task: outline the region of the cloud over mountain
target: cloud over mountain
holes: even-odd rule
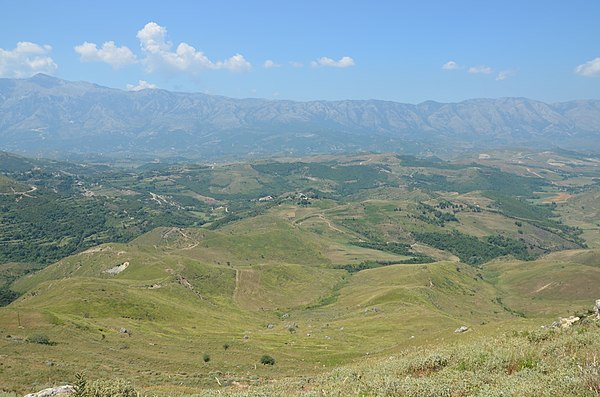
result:
[[[212,61],[206,55],[189,44],[182,42],[172,51],[173,44],[166,40],[167,32],[166,27],[161,26],[154,22],[150,22],[137,32],[137,37],[140,42],[141,49],[145,56],[142,61],[148,72],[160,71],[173,72],[184,72],[194,74],[207,69],[224,69],[236,72],[246,71],[251,69],[251,64],[240,54],[236,54],[226,60],[218,61]]]
[[[582,76],[591,77],[596,76],[600,76],[600,57],[591,60],[583,64],[579,65],[575,68],[575,73]]]
[[[148,82],[144,80],[139,80],[137,84],[127,84],[126,88],[127,88],[128,91],[139,91],[145,89],[156,89],[157,87],[156,85]]]
[[[18,78],[29,77],[38,73],[54,74],[59,67],[50,56],[52,47],[48,45],[40,45],[35,43],[23,41],[24,42],[18,42],[16,48],[12,50],[7,50],[0,48],[0,77],[14,77]]]
[[[74,47],[74,49],[80,56],[80,60],[83,62],[103,62],[109,64],[114,68],[118,68],[138,62],[137,61],[136,57],[133,53],[127,46],[117,47],[113,41],[107,41],[99,49],[95,43],[85,42]]]

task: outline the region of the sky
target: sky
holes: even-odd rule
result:
[[[161,88],[175,91],[196,92],[233,97],[302,100],[382,99],[406,103],[419,103],[424,101],[457,102],[471,98],[526,97],[551,103],[579,99],[600,99],[600,0],[413,1],[391,0],[305,0],[135,1],[0,0],[0,77],[26,78],[37,73],[46,73],[66,80],[85,81],[126,90]]]

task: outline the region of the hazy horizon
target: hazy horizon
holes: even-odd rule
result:
[[[160,88],[172,91],[199,92],[238,98],[259,98],[304,101],[318,100],[371,99],[417,104],[430,100],[445,103],[475,98],[525,97],[551,103],[580,99],[600,99],[600,53],[596,47],[600,31],[596,18],[600,11],[600,4],[588,1],[554,4],[540,1],[493,4],[465,1],[455,4],[433,1],[410,4],[385,1],[372,5],[334,1],[325,3],[310,1],[296,4],[265,1],[248,4],[238,1],[214,4],[139,2],[120,3],[110,1],[99,4],[22,2],[2,6],[3,35],[0,39],[0,77],[29,77],[40,72],[73,81],[88,81],[108,87],[123,89]]]

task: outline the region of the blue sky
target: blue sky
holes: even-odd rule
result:
[[[310,1],[119,1],[1,0],[0,5],[0,77],[26,77],[40,71],[70,80],[83,80],[121,89],[157,88],[231,96],[302,100],[377,99],[414,103],[430,100],[453,102],[480,97],[522,96],[552,102],[580,99],[600,99],[600,0],[461,1]]]

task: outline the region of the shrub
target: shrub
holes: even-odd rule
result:
[[[210,360],[211,359],[209,354],[207,353],[206,352],[203,356],[203,361],[206,363],[208,363]]]
[[[122,379],[117,379],[115,380],[99,380],[89,383],[86,388],[86,392],[84,395],[87,397],[138,397],[138,393],[130,382]]]
[[[50,340],[47,335],[41,334],[35,334],[28,337],[27,337],[26,341],[30,343],[34,343],[46,345],[54,345],[55,343],[50,341]]]
[[[87,381],[86,376],[81,373],[76,374],[76,379],[73,392],[72,397],[138,397],[138,393],[130,382],[122,379],[106,380],[97,380],[90,382]]]
[[[272,357],[268,355],[263,355],[260,360],[260,363],[264,365],[274,365],[275,363],[275,359]]]
[[[76,380],[74,386],[74,393],[73,391],[72,397],[85,397],[87,381],[84,374],[82,373],[77,373],[76,376]]]

